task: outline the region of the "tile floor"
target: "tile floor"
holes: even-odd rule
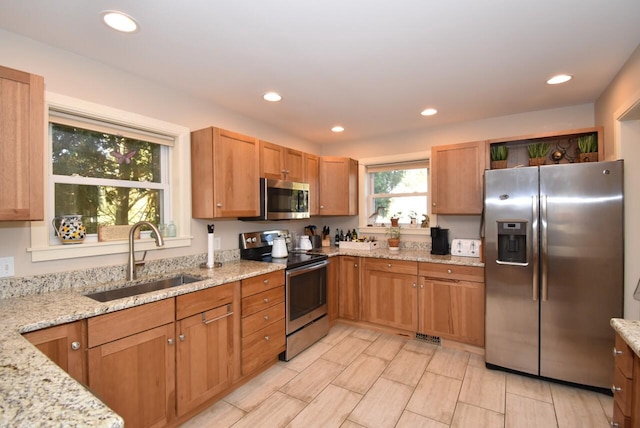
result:
[[[326,337],[289,362],[280,362],[227,396],[193,419],[184,424],[183,428],[206,427],[269,427],[323,427],[361,428],[410,427],[441,428],[449,427],[568,428],[608,428],[614,400],[606,395],[498,371],[486,370],[482,356],[337,323]]]

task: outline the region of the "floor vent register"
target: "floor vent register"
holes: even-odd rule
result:
[[[441,338],[439,337],[421,333],[416,333],[416,340],[418,340],[430,343],[437,345],[441,345]]]

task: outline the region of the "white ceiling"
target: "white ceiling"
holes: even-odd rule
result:
[[[328,143],[371,138],[375,136],[509,114],[594,102],[640,42],[640,0],[385,0],[135,0],[88,1],[84,0],[0,0],[0,28],[94,59],[167,86],[171,86],[313,142]],[[101,23],[100,12],[108,9],[125,11],[140,23],[140,31],[133,34],[118,34]],[[551,86],[544,82],[558,72],[576,76],[568,84]],[[284,100],[275,104],[264,102],[260,95],[272,89],[282,94]],[[424,118],[418,113],[427,107],[437,107],[439,115]],[[340,135],[329,132],[333,125],[342,124],[347,130]]]

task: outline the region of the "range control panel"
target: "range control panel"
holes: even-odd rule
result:
[[[480,257],[480,253],[481,241],[474,239],[453,239],[451,246],[451,255],[455,256],[470,257]]]

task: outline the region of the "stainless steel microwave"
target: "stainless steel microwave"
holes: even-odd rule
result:
[[[309,206],[309,184],[279,180],[260,178],[260,216],[256,217],[244,217],[239,219],[247,221],[302,219],[310,217]]]

